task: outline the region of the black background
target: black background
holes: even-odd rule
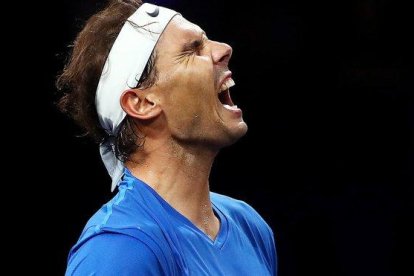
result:
[[[236,144],[223,150],[217,158],[211,177],[211,190],[247,201],[258,210],[274,230],[277,242],[280,276],[315,275],[347,276],[364,275],[414,275],[413,263],[414,133],[413,15],[409,5],[393,0],[327,1],[311,1],[285,0],[269,2],[257,1],[243,3],[235,0],[207,1],[172,0],[153,2],[176,9],[189,20],[201,26],[210,38],[230,44],[234,51],[230,65],[236,84],[232,93],[233,100],[242,108],[250,132]],[[111,196],[109,179],[99,157],[97,146],[87,139],[77,137],[82,133],[71,121],[57,111],[53,104],[58,97],[54,84],[55,75],[61,70],[70,44],[86,19],[102,6],[103,1],[60,0],[49,3],[36,3],[36,27],[32,34],[28,20],[27,34],[36,50],[31,56],[37,66],[29,72],[36,78],[36,93],[30,93],[31,106],[40,122],[31,141],[36,154],[49,161],[30,164],[34,176],[46,168],[48,172],[36,189],[38,205],[36,213],[40,215],[41,243],[48,253],[46,266],[41,266],[45,274],[60,275],[64,273],[68,251],[75,242],[88,218]]]

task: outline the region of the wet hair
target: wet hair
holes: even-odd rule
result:
[[[95,96],[98,83],[106,60],[109,54],[111,48],[121,29],[127,20],[142,4],[142,0],[110,0],[106,6],[100,11],[89,18],[82,29],[78,34],[72,46],[72,50],[63,71],[57,78],[56,85],[58,90],[63,92],[63,95],[57,103],[57,105],[62,112],[67,114],[84,130],[86,135],[89,136],[99,143],[106,141],[108,139],[114,139],[115,153],[118,159],[124,161],[144,143],[144,136],[140,134],[138,129],[132,118],[127,115],[121,125],[118,133],[115,137],[111,137],[101,126],[99,121],[95,103]],[[138,83],[137,88],[151,87],[155,82],[157,77],[157,71],[155,67],[156,55],[155,50],[151,56]]]

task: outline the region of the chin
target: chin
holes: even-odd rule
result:
[[[240,136],[237,138],[240,138],[246,134],[248,129],[248,128],[247,124],[243,121],[242,121],[237,124],[237,126],[236,135]]]
[[[241,121],[235,126],[229,129],[228,130],[228,135],[227,140],[224,146],[228,146],[233,144],[236,142],[247,133],[248,128],[246,123],[243,121]]]

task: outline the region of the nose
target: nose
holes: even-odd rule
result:
[[[227,65],[230,59],[232,54],[232,50],[231,46],[225,43],[215,42],[214,41],[214,45],[212,53],[212,57],[215,64],[218,64]]]

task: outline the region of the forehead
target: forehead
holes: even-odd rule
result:
[[[180,15],[176,15],[170,22],[165,29],[163,33],[160,38],[159,44],[169,43],[167,44],[177,43],[179,44],[187,42],[192,39],[198,38],[204,34],[204,31],[197,25],[187,20]]]

